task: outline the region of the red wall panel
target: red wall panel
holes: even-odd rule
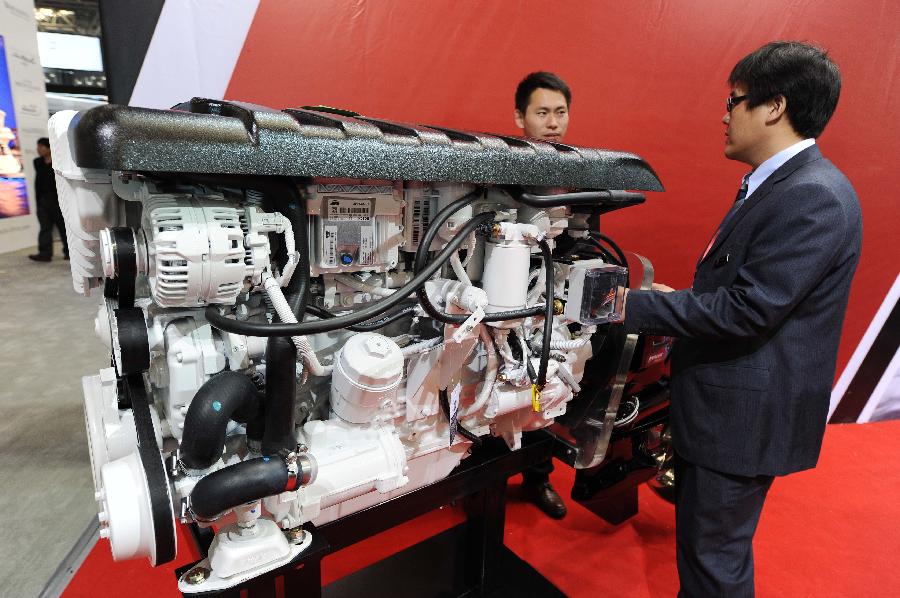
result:
[[[605,217],[603,227],[626,247],[640,251],[655,263],[659,280],[680,288],[689,285],[694,263],[731,202],[746,166],[723,158],[725,81],[732,65],[744,55],[774,38],[812,41],[827,48],[843,70],[844,87],[837,113],[820,141],[823,152],[853,180],[864,208],[863,258],[854,285],[839,361],[842,368],[896,276],[900,252],[892,240],[898,213],[894,196],[900,185],[900,171],[895,153],[900,137],[900,13],[895,2],[784,0],[688,0],[559,2],[447,0],[412,1],[314,0],[299,3],[262,0],[225,97],[280,107],[320,103],[347,108],[372,116],[504,133],[517,133],[512,121],[514,87],[530,70],[554,70],[570,84],[574,94],[568,143],[639,152],[658,171],[667,192],[651,195],[646,204]]]

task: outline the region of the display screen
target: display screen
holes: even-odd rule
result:
[[[99,38],[95,37],[45,32],[37,32],[41,65],[46,68],[66,69],[70,70],[102,72],[103,68],[101,49]]]
[[[29,214],[27,186],[21,159],[21,149],[18,139],[16,122],[4,38],[0,35],[0,218],[7,218]]]

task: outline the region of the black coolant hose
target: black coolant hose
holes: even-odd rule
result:
[[[602,241],[611,247],[618,259],[618,265],[622,267],[626,268],[626,287],[630,287],[631,274],[625,254],[618,245],[611,238],[596,231],[590,231],[589,235],[592,241],[596,244],[598,248],[603,249],[601,242]]]
[[[220,314],[217,308],[210,306],[205,311],[205,317],[210,324],[221,330],[238,334],[263,337],[309,335],[341,329],[372,319],[389,310],[402,302],[429,279],[451,256],[473,231],[493,220],[495,212],[486,212],[475,216],[461,227],[459,232],[424,270],[418,273],[405,285],[389,296],[362,309],[335,318],[305,322],[268,324],[232,319]]]
[[[442,225],[452,214],[469,205],[479,198],[481,194],[481,189],[469,193],[449,204],[436,215],[431,221],[425,235],[418,245],[414,263],[414,274],[426,267],[429,250]],[[467,320],[469,316],[464,314],[449,314],[438,309],[430,300],[423,285],[416,292],[419,302],[427,314],[436,320],[451,324],[461,324]],[[485,322],[494,322],[518,319],[531,316],[538,315],[544,311],[542,306],[499,312],[488,314],[481,320]],[[454,238],[461,236],[461,231]]]
[[[523,347],[523,343],[514,330],[510,330],[509,338],[513,340],[509,344],[512,355],[517,359],[521,360],[526,365],[526,372],[533,385],[536,381],[537,376],[532,363],[527,352],[527,349]]]
[[[527,193],[522,193],[515,198],[520,202],[533,208],[542,208],[583,205],[594,206],[600,202],[621,203],[627,204],[644,201],[645,196],[640,193],[616,190],[599,190],[556,194],[550,195],[538,195]]]
[[[259,407],[256,387],[248,377],[238,372],[227,371],[214,376],[202,385],[191,402],[185,417],[183,434],[180,449],[180,460],[184,467],[191,470],[204,470],[213,465],[222,455],[227,425],[230,420],[245,422],[254,418]]]
[[[349,330],[356,332],[365,332],[378,330],[396,321],[410,316],[414,314],[416,310],[416,304],[404,306],[393,312],[384,315],[377,319],[367,321],[354,325],[345,327]],[[308,304],[306,312],[322,319],[334,319],[336,315],[322,308]]]
[[[612,248],[618,258],[619,264],[620,266],[627,267],[627,259],[624,253],[621,249],[611,238],[596,231],[592,231],[588,234],[593,238],[604,242]]]
[[[294,489],[288,487],[291,481],[286,462],[278,456],[251,459],[231,465],[211,473],[198,481],[190,495],[190,507],[195,516],[202,520],[213,520],[226,511],[236,506]]]
[[[552,254],[549,245],[545,240],[541,240],[538,244],[543,257],[545,269],[545,306],[542,345],[536,384],[539,389],[543,388],[546,380],[550,351],[553,326],[553,299],[555,274]]]
[[[467,429],[457,420],[456,428],[460,435],[469,440],[477,448],[481,446],[481,441],[479,437]],[[452,424],[452,416],[451,416],[447,389],[439,389],[439,401],[442,411],[447,418]]]
[[[296,347],[290,338],[282,337],[268,338],[266,354],[265,408],[264,412],[265,424],[260,453],[267,455],[277,454],[282,449],[291,449],[296,446],[295,429],[295,403],[297,382],[296,373],[297,352]]]

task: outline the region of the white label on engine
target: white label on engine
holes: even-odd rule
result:
[[[324,226],[323,243],[323,258],[322,267],[337,267],[337,226]]]
[[[363,265],[370,265],[374,264],[374,241],[373,226],[360,226],[360,244],[359,263]]]
[[[449,394],[449,417],[450,421],[449,438],[449,443],[451,447],[458,428],[458,418],[461,390],[461,384],[458,382]]]
[[[327,212],[326,219],[331,220],[346,220],[367,221],[371,221],[374,203],[372,199],[353,199],[327,198]]]

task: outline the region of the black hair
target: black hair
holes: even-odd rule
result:
[[[816,138],[821,134],[836,109],[841,89],[841,75],[838,67],[829,57],[825,50],[805,43],[793,41],[778,41],[769,43],[748,55],[736,64],[728,78],[729,84],[733,86],[739,84],[746,88],[748,108],[753,108],[781,94],[787,99],[786,113],[795,131],[804,138]]]
[[[41,145],[45,147],[50,148],[50,143],[48,138],[46,137],[42,137],[37,140],[37,145]]]
[[[515,106],[518,111],[525,115],[532,93],[537,89],[549,89],[562,93],[566,100],[567,108],[571,103],[572,94],[569,87],[562,79],[553,73],[543,71],[539,71],[528,74],[518,85],[515,94]]]

